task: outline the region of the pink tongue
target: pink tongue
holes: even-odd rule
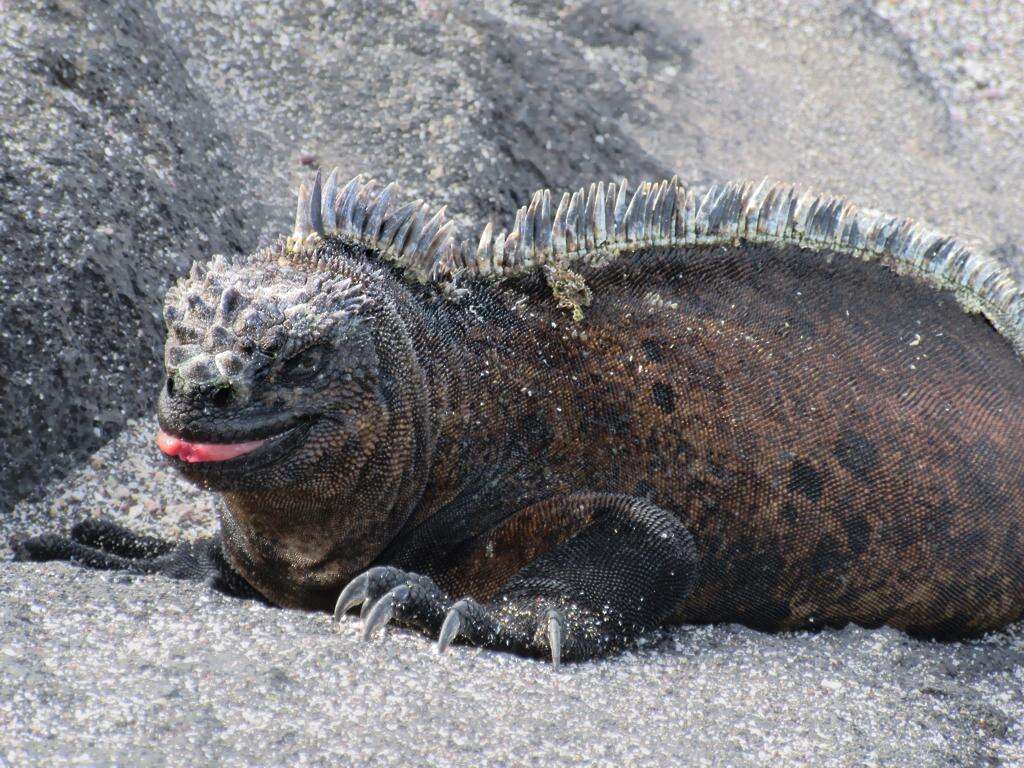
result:
[[[169,456],[173,456],[190,463],[223,461],[235,458],[252,451],[264,444],[267,440],[259,440],[236,443],[197,443],[189,442],[173,436],[160,429],[156,438],[156,444],[163,453]]]

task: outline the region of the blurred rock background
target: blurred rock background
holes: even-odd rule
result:
[[[351,2],[0,0],[0,540],[101,513],[165,535],[194,535],[213,526],[213,501],[165,472],[150,444],[162,346],[161,295],[194,258],[251,249],[287,230],[297,180],[317,165],[401,181],[408,192],[451,207],[469,231],[488,218],[504,222],[535,188],[570,189],[595,178],[678,175],[688,184],[767,176],[846,196],[861,204],[920,219],[1000,256],[1021,273],[1024,195],[1024,4],[1006,1],[634,2],[526,0]],[[400,765],[433,756],[438,764],[517,764],[528,760],[708,764],[960,765],[1024,763],[1024,644],[1019,631],[975,644],[922,644],[888,630],[769,636],[729,627],[667,632],[655,648],[553,676],[531,662],[460,651],[438,662],[422,639],[393,632],[375,647],[358,644],[351,626],[335,636],[325,618],[245,606],[160,580],[0,562],[0,718],[15,725],[0,733],[0,764],[67,763],[87,749],[93,763],[275,762],[310,765],[342,761]]]

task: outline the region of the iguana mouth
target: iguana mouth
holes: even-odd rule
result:
[[[263,434],[248,440],[229,442],[190,439],[184,436],[171,434],[162,427],[158,429],[155,442],[159,450],[167,457],[198,471],[208,468],[219,473],[233,469],[251,468],[274,462],[302,442],[311,424],[304,420],[287,426],[272,434]]]
[[[156,442],[157,446],[161,452],[168,456],[177,458],[188,463],[213,462],[227,461],[252,452],[266,444],[269,438],[233,443],[212,443],[192,442],[172,435],[161,429],[157,433]]]

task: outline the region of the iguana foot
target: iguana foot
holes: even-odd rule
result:
[[[387,566],[374,567],[354,578],[341,593],[336,604],[334,616],[337,621],[351,609],[361,605],[360,617],[363,622],[363,640],[369,640],[378,629],[392,622],[438,637],[436,649],[443,653],[453,641],[532,656],[550,658],[557,668],[564,658],[587,658],[600,654],[612,636],[601,629],[599,618],[574,606],[567,608],[539,598],[522,599],[504,598],[493,606],[485,606],[470,598],[455,601],[447,595],[428,577]]]
[[[390,566],[379,566],[370,569],[354,578],[342,591],[336,603],[334,616],[337,621],[352,608],[361,605],[360,618],[364,621],[363,638],[368,640],[375,630],[396,618],[401,624],[430,632],[437,631],[443,621],[446,609],[452,601],[436,585],[429,577],[406,572]]]
[[[125,571],[140,574],[160,574],[171,578],[202,581],[218,591],[237,597],[264,600],[261,596],[231,568],[224,557],[219,538],[208,538],[178,544],[154,537],[135,533],[124,527],[100,518],[90,518],[82,521],[72,527],[69,536],[50,533],[12,542],[15,561],[66,561],[93,569]]]
[[[566,633],[566,613],[561,609],[540,603],[532,607],[520,606],[503,617],[501,610],[492,610],[468,598],[456,602],[448,611],[438,637],[437,652],[443,653],[454,639],[462,639],[470,643],[536,656],[550,656],[553,666],[559,668],[563,655]],[[601,649],[593,648],[591,652],[571,655],[575,658],[586,658],[598,654]],[[569,635],[572,640],[582,628],[573,626]]]

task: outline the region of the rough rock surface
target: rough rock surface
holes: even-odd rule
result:
[[[162,341],[155,313],[168,280],[197,255],[248,248],[285,230],[297,175],[316,163],[398,179],[418,194],[474,218],[504,217],[537,186],[571,187],[596,176],[653,176],[675,171],[686,181],[769,176],[834,192],[974,240],[1020,267],[1024,206],[1024,9],[999,1],[962,7],[928,2],[521,2],[291,3],[161,0],[154,3],[9,2],[0,16],[0,386],[0,540],[98,514],[171,537],[212,529],[214,500],[174,478],[151,448],[150,408]],[[540,764],[927,765],[1024,764],[1024,635],[1021,627],[973,643],[925,644],[890,630],[767,635],[729,626],[670,630],[639,651],[556,673],[534,662],[457,648],[439,661],[423,639],[393,630],[375,644],[359,643],[354,619],[335,632],[325,616],[274,610],[210,595],[199,586],[47,565],[0,564],[0,722],[0,764]],[[77,467],[30,502],[8,507],[54,471]],[[86,461],[83,457],[125,424],[123,435]]]
[[[0,271],[0,399],[5,405],[0,416],[0,515],[55,470],[65,470],[118,433],[127,417],[149,411],[159,377],[163,337],[160,295],[193,258],[255,243],[239,214],[240,192],[228,175],[237,165],[228,134],[212,120],[208,96],[195,88],[156,14],[148,6],[132,3],[4,2],[0,26]]]

